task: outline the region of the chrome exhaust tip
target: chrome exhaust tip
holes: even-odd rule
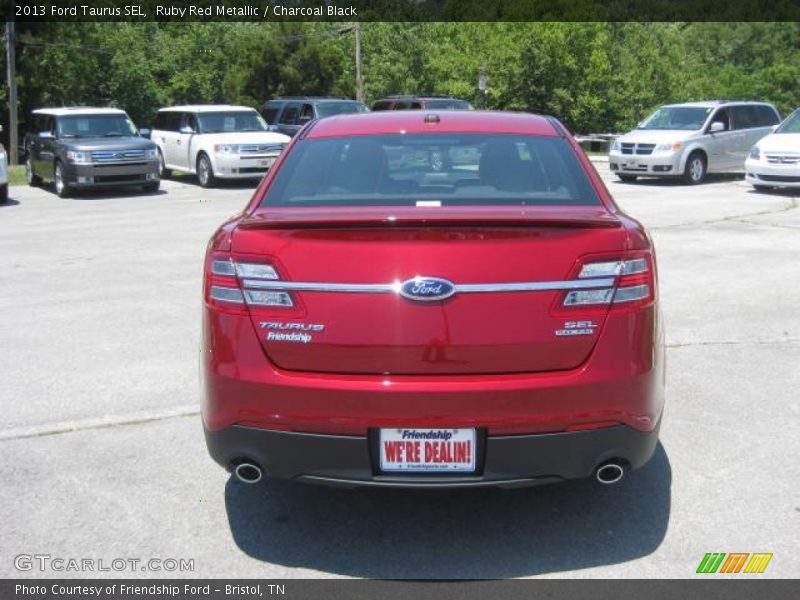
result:
[[[625,473],[624,469],[619,463],[611,462],[599,466],[596,471],[596,478],[598,482],[608,485],[619,482],[623,477]]]
[[[261,480],[263,475],[262,470],[257,464],[250,462],[243,462],[237,465],[234,472],[239,481],[244,483],[253,484],[257,483]]]

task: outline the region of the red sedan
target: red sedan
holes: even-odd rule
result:
[[[658,306],[656,262],[652,242],[642,226],[618,208],[592,166],[566,129],[554,118],[518,113],[449,111],[395,111],[333,117],[308,123],[285,150],[242,212],[224,223],[210,240],[205,261],[203,332],[203,422],[211,457],[247,483],[270,477],[345,486],[425,487],[520,486],[591,476],[610,484],[647,462],[655,450],[664,400],[664,334]]]

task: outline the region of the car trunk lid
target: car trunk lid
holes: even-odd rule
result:
[[[607,307],[594,307],[588,315],[561,305],[568,286],[593,284],[577,280],[578,259],[590,253],[623,253],[627,236],[618,218],[601,207],[570,207],[435,209],[377,207],[357,210],[281,209],[260,210],[241,221],[232,238],[234,259],[272,263],[281,281],[265,283],[272,289],[288,289],[295,305],[290,308],[250,307],[250,316],[267,356],[281,369],[333,373],[370,374],[489,374],[563,370],[577,367],[590,355],[606,317]],[[434,277],[443,280],[439,294],[454,286],[450,297],[432,300],[410,281]],[[243,281],[245,287],[259,283]]]

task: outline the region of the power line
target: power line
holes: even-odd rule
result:
[[[79,50],[102,54],[113,54],[122,49],[118,48],[111,49],[94,46],[89,46],[42,41],[29,41],[17,39],[17,45],[21,46],[38,47],[56,47]],[[288,41],[296,41],[311,38],[336,38],[353,31],[353,26],[342,28],[342,29],[318,32],[292,34],[280,36],[270,36],[268,40],[277,42]]]
[[[54,42],[38,42],[21,41],[17,43],[21,46],[42,47],[61,47],[71,49],[81,50],[90,52],[106,54],[113,54],[119,50],[107,50],[95,47],[92,47],[77,45],[66,44]]]

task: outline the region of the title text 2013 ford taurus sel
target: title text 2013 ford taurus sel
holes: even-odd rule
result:
[[[204,382],[202,414],[211,457],[247,482],[274,477],[345,486],[445,487],[516,486],[593,476],[608,484],[648,461],[656,446],[664,398],[663,330],[657,303],[656,262],[651,240],[640,224],[620,211],[583,153],[556,119],[526,114],[444,111],[389,112],[313,120],[293,139],[243,212],[224,223],[210,240],[205,263],[202,370]]]

